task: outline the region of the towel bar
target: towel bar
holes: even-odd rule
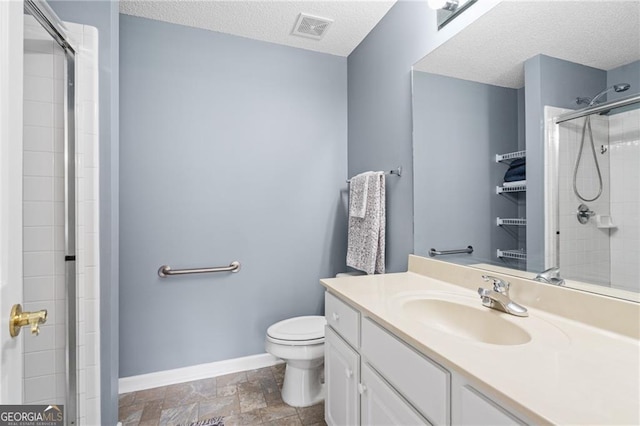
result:
[[[398,166],[397,168],[384,173],[386,175],[395,175],[399,177],[402,176],[402,166]],[[347,179],[346,182],[349,183],[351,182],[351,179]]]
[[[459,254],[467,253],[469,254],[473,253],[473,248],[470,244],[468,247],[464,249],[452,250],[445,250],[439,251],[433,248],[431,248],[428,253],[430,257],[434,257],[438,255],[442,255]]]
[[[158,271],[158,275],[163,278],[169,276],[175,275],[198,274],[203,273],[226,272],[239,272],[241,265],[239,261],[233,261],[229,266],[225,267],[212,267],[208,268],[188,269],[172,270],[169,265],[164,265],[160,267]]]

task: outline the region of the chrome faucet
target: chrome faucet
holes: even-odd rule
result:
[[[564,279],[560,277],[560,267],[552,267],[536,275],[534,280],[551,284],[561,286],[563,286],[565,283]]]
[[[517,316],[523,317],[527,317],[528,315],[527,309],[511,300],[509,296],[509,282],[503,280],[489,275],[483,275],[482,278],[485,282],[491,281],[493,285],[493,289],[487,289],[482,287],[478,288],[478,293],[481,297],[483,306],[494,309]]]

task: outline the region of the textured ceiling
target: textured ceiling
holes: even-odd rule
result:
[[[300,1],[264,1],[246,0],[242,1],[194,0],[170,1],[120,0],[120,13],[221,32],[274,43],[342,56],[348,56],[375,26],[394,4],[396,0]],[[321,40],[317,40],[290,35],[301,12],[334,20]]]
[[[524,61],[538,54],[542,54],[601,69],[608,70],[640,59],[640,1],[613,1],[593,0],[571,1],[532,1],[510,0],[501,3],[471,24],[457,35],[430,53],[413,67],[417,70],[505,87],[519,88],[524,86]]]

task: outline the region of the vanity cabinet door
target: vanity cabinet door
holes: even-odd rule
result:
[[[432,423],[438,425],[450,425],[450,373],[445,369],[409,346],[391,333],[368,318],[362,320],[361,333],[361,356],[372,366],[413,406],[427,419]]]
[[[352,426],[360,424],[360,418],[358,385],[360,380],[359,368],[360,360],[359,354],[340,338],[331,327],[325,326],[325,389],[326,393],[325,404],[325,420],[329,426]]]
[[[363,363],[361,375],[361,382],[359,389],[361,396],[361,413],[362,425],[373,426],[378,426],[401,425],[405,426],[422,425],[430,424],[420,416],[386,383],[367,364]]]

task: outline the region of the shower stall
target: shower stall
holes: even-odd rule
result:
[[[95,28],[61,21],[44,0],[26,0],[0,4],[1,43],[0,78],[4,98],[0,106],[2,162],[0,166],[1,197],[3,206],[0,237],[3,329],[11,330],[10,335],[2,333],[2,385],[0,389],[0,403],[54,406],[64,413],[64,424],[100,424],[98,173],[98,34]],[[5,271],[14,271],[9,279],[5,279]]]
[[[565,278],[633,292],[640,292],[640,94],[631,95],[607,102],[599,102],[606,93],[637,93],[638,89],[627,83],[618,83],[604,90],[592,98],[577,98],[577,104],[586,103],[587,107],[577,111],[549,107],[545,108],[547,135],[547,201],[549,205],[547,216],[548,265],[559,265]]]

